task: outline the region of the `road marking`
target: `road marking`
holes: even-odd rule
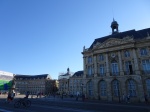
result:
[[[12,112],[14,111],[9,111],[4,109],[0,109],[0,111],[5,112]]]

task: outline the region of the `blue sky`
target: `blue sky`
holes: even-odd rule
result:
[[[150,27],[150,0],[0,0],[0,65],[0,70],[10,72],[17,74],[22,74],[35,75],[47,73],[50,74],[53,79],[57,79],[60,72],[66,72],[68,67],[70,68],[70,71],[75,72],[83,69],[83,57],[81,53],[83,49],[84,44],[86,48],[90,47],[94,39],[102,37],[111,34],[111,30],[110,26],[114,16],[114,18],[119,24],[119,31],[121,32],[134,29],[137,30],[145,29]]]

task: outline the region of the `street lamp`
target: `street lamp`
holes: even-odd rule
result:
[[[83,95],[83,88],[84,84],[83,83],[81,85],[82,93]]]
[[[120,102],[120,93],[119,86],[119,82],[117,80],[117,84],[118,92],[119,104]]]

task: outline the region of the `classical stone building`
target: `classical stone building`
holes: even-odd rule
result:
[[[83,90],[86,94],[87,97],[96,99],[112,101],[122,101],[123,97],[123,95],[128,96],[126,95],[130,95],[131,101],[143,102],[145,101],[144,96],[144,95],[148,95],[149,98],[150,96],[150,28],[140,30],[136,31],[137,30],[131,30],[123,32],[119,32],[118,29],[118,25],[117,21],[113,20],[111,24],[112,32],[112,34],[107,36],[95,39],[91,46],[87,49],[84,47],[82,52],[83,56],[84,68],[84,74],[83,78],[85,87]]]
[[[77,95],[78,92],[80,95],[83,93],[83,85],[84,87],[83,82],[83,71],[78,71],[74,73],[69,79],[69,94],[72,95]]]
[[[42,93],[45,94],[49,94],[54,92],[58,87],[58,82],[56,80],[52,80],[50,75],[49,74],[35,75],[17,75],[17,73],[14,77],[15,81],[15,86],[16,90],[22,94],[23,94],[28,91],[32,94]]]
[[[71,76],[71,74],[69,68],[67,69],[67,73],[61,75],[60,74],[58,78],[59,84],[59,91],[58,91],[61,95],[63,93],[64,94],[68,94],[69,92],[69,79]]]

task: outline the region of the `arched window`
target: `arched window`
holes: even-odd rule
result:
[[[111,62],[112,75],[119,75],[118,65],[117,60],[116,62],[115,60]]]
[[[91,96],[93,95],[93,85],[92,81],[89,81],[87,85],[88,89],[88,93],[90,97]]]
[[[113,88],[112,86],[113,90],[113,95],[118,97],[119,95],[119,81],[118,80],[114,80],[112,83]]]
[[[100,81],[100,96],[106,96],[107,95],[106,90],[106,82],[104,81]]]
[[[148,79],[147,78],[146,83],[147,94],[150,98],[150,79]]]
[[[134,80],[130,79],[129,81],[128,79],[128,94],[132,97],[136,96],[136,85]]]

